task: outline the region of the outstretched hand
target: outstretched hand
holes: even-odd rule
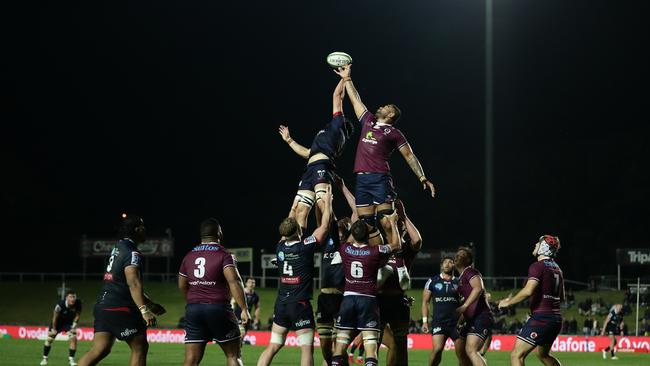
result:
[[[427,179],[426,179],[422,181],[423,190],[425,190],[429,189],[431,192],[431,197],[434,198],[436,192],[435,187],[432,182]]]
[[[288,126],[280,125],[278,131],[284,141],[286,142],[291,138]]]
[[[342,78],[350,77],[351,73],[351,64],[350,64],[343,66],[339,67],[336,69],[334,69],[335,74],[336,73]]]

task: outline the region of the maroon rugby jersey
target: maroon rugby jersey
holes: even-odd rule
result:
[[[232,254],[227,251],[223,246],[217,243],[203,243],[196,246],[184,257],[179,270],[179,275],[187,278],[189,283],[189,289],[187,295],[187,303],[225,304],[229,304],[231,296],[228,284],[223,272],[226,267],[237,265]]]
[[[528,279],[538,281],[539,283],[530,298],[530,309],[533,314],[537,313],[552,314],[560,315],[560,295],[564,287],[562,271],[557,263],[551,259],[545,259],[531,264],[528,271]]]
[[[472,267],[467,267],[460,276],[459,281],[458,293],[461,295],[461,304],[468,298],[472,290],[470,282],[471,279],[477,276],[482,277],[481,273],[476,269]],[[465,319],[472,319],[484,313],[492,313],[485,297],[485,290],[480,294],[479,298],[468,307],[464,314]]]
[[[389,124],[378,124],[376,118],[373,114],[366,110],[360,119],[362,126],[361,134],[357,149],[355,161],[354,172],[386,173],[390,173],[390,167],[388,161],[394,150],[398,149],[408,143],[401,131]]]
[[[357,294],[369,296],[377,296],[377,276],[379,268],[386,264],[391,253],[391,249],[389,245],[381,245],[371,246],[367,245],[359,246],[355,246],[351,243],[346,242],[341,244],[339,251],[343,264],[345,279],[345,285],[344,289],[346,294],[354,295]]]

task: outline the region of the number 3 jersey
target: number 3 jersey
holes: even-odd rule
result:
[[[201,244],[196,246],[184,257],[179,270],[179,275],[188,278],[189,288],[187,294],[187,304],[199,303],[206,304],[229,304],[231,296],[228,284],[224,274],[224,269],[228,267],[236,267],[236,261],[233,255],[226,250],[220,243],[211,242]]]
[[[354,295],[377,296],[377,275],[380,268],[387,264],[391,251],[390,245],[379,245],[371,246],[367,245],[357,246],[347,242],[342,244],[339,250],[343,262],[345,278],[345,290],[344,295]]]
[[[281,240],[276,247],[277,264],[281,273],[277,302],[283,304],[307,300],[311,300],[313,292],[314,260],[314,253],[317,245],[319,244],[317,239],[312,235],[300,241],[287,242],[286,240]]]
[[[141,264],[141,255],[133,241],[127,238],[121,240],[113,247],[107,263],[106,270],[103,277],[103,286],[98,296],[97,303],[103,306],[124,306],[135,307],[135,304],[131,296],[124,272],[125,268],[132,266],[140,268]]]

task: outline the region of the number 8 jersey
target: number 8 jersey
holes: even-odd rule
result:
[[[221,245],[215,242],[203,243],[194,247],[184,258],[179,269],[179,275],[187,278],[189,286],[187,297],[187,304],[199,303],[206,304],[229,304],[231,296],[228,284],[223,273],[224,269],[230,266],[236,266],[236,262],[234,256],[230,253]]]
[[[284,304],[307,300],[311,300],[313,292],[314,260],[314,253],[318,240],[312,235],[300,241],[295,241],[289,242],[282,240],[278,243],[276,250],[277,264],[280,271],[280,283],[278,289],[278,303]]]
[[[391,253],[391,249],[389,245],[378,245],[372,246],[366,245],[356,246],[351,243],[342,243],[339,250],[343,262],[345,278],[345,291],[344,295],[356,295],[377,296],[377,273],[382,266],[386,265]]]

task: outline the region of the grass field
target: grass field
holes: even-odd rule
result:
[[[38,365],[41,359],[42,341],[26,340],[0,339],[0,366]],[[600,353],[557,353],[556,355],[564,366],[590,366],[607,365],[630,366],[650,366],[650,354],[619,353],[619,361],[603,360]],[[147,364],[155,366],[178,365],[182,364],[184,352],[183,345],[175,344],[151,344]],[[129,352],[127,344],[117,343],[114,347],[112,353],[100,364],[107,366],[122,366],[127,364]],[[49,366],[67,366],[67,342],[55,342],[52,348]],[[272,365],[295,366],[299,359],[299,349],[291,347],[287,347],[280,351]],[[212,344],[208,349],[202,365],[223,365],[223,355],[218,346]],[[244,346],[243,358],[245,365],[255,365],[258,358],[264,347]],[[426,365],[428,355],[428,351],[418,350],[411,350],[409,354],[409,365]],[[487,358],[490,365],[508,365],[509,354],[505,352],[493,352],[488,354]],[[454,353],[450,351],[444,351],[442,365],[446,366],[457,365]],[[77,359],[90,347],[90,342],[80,342]],[[315,365],[321,365],[320,349],[315,349]],[[541,365],[534,355],[530,355],[528,365]],[[385,355],[382,350],[380,357],[380,364],[384,365]]]

